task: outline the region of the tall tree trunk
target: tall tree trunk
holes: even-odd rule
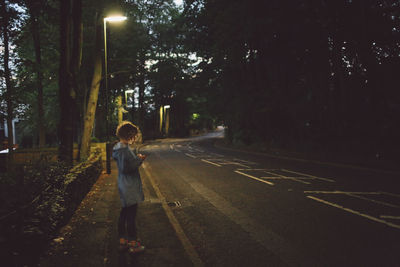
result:
[[[77,106],[76,104],[77,92],[79,92],[79,72],[81,63],[82,51],[82,22],[81,18],[82,0],[62,0],[60,4],[60,66],[59,83],[60,111],[59,134],[60,140],[59,155],[59,159],[71,165],[73,162],[73,141],[75,125],[74,121]]]
[[[43,93],[43,76],[41,58],[40,28],[39,23],[39,17],[37,13],[40,7],[37,4],[36,6],[34,1],[26,1],[29,11],[31,18],[31,28],[34,47],[35,53],[36,64],[37,86],[37,92],[38,114],[37,127],[39,138],[39,148],[44,147],[46,142],[45,135],[46,131],[44,123]]]
[[[73,119],[71,109],[73,103],[72,87],[70,73],[69,74],[70,66],[70,12],[71,4],[69,0],[62,0],[60,3],[60,56],[59,79],[59,95],[60,111],[59,134],[60,143],[59,150],[59,159],[70,165],[73,163]]]
[[[84,99],[84,94],[86,93],[82,84],[82,80],[80,72],[82,57],[83,28],[82,17],[82,0],[72,0],[72,8],[71,6],[72,14],[71,18],[72,20],[71,26],[72,28],[71,37],[72,35],[71,49],[72,47],[71,56],[70,71],[71,75],[74,99],[73,114],[74,122],[73,126],[74,130],[78,130],[77,135],[79,140],[82,118],[84,115],[82,106],[82,102]]]
[[[10,74],[9,61],[9,19],[7,10],[5,0],[2,0],[2,2],[3,24],[2,22],[3,27],[2,32],[3,30],[4,50],[4,71],[6,86],[6,93],[5,95],[7,107],[7,114],[6,119],[7,117],[8,141],[8,150],[9,148],[7,167],[10,172],[14,169],[13,146],[14,145],[13,138],[13,124],[12,126],[13,114],[12,91],[13,90],[10,78],[11,72]]]
[[[102,31],[102,27],[101,23],[97,23],[96,30],[96,51],[94,65],[94,71],[93,75],[89,94],[89,98],[84,119],[84,124],[81,145],[80,150],[80,154],[81,160],[88,158],[90,150],[90,140],[93,129],[96,110],[98,98],[99,90],[102,77],[102,37],[101,35]]]
[[[82,57],[82,49],[83,35],[82,12],[82,0],[73,0],[72,13],[73,22],[72,23],[73,39],[72,48],[71,67],[71,71],[74,79],[74,85],[77,91],[78,90],[79,84],[78,76],[81,65]]]

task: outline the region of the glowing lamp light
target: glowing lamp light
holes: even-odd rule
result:
[[[104,21],[109,22],[120,22],[125,20],[128,18],[125,16],[109,16],[111,17],[106,17],[105,16]]]

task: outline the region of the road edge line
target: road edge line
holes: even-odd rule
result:
[[[143,169],[153,188],[157,196],[161,201],[162,206],[168,218],[170,223],[173,227],[175,231],[178,238],[181,242],[185,251],[189,257],[192,262],[194,266],[204,266],[204,265],[189,239],[184,232],[183,229],[171,210],[166,203],[165,198],[162,194],[159,188],[156,184],[152,176],[148,170],[148,165],[144,162],[142,165]]]

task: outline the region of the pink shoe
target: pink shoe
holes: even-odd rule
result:
[[[146,249],[145,248],[139,241],[133,240],[134,241],[129,241],[128,244],[128,249],[129,253],[137,253],[142,252]]]

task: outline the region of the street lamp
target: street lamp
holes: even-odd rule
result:
[[[107,22],[119,22],[123,21],[127,19],[127,17],[123,16],[108,16],[110,17],[106,17],[103,19],[104,25],[104,58],[105,80],[105,85],[106,107],[106,139],[107,137],[106,144],[106,165],[107,173],[110,174],[111,172],[111,163],[110,159],[111,153],[111,149],[109,137],[109,112],[108,101],[109,103],[108,94],[108,83],[107,62],[107,41],[106,28]]]
[[[159,128],[160,132],[162,135],[164,134],[163,127],[164,126],[166,136],[167,134],[168,136],[169,126],[169,110],[171,106],[169,105],[163,105],[165,106],[161,106],[159,112],[160,120]]]
[[[128,103],[129,95],[133,95],[134,92],[134,90],[130,89],[125,91],[125,96],[126,106],[127,108],[131,108],[134,104],[135,103],[129,104]],[[133,97],[135,96],[131,96]],[[133,101],[134,103],[134,100]]]
[[[170,105],[165,105],[164,108],[165,118],[166,116],[165,121],[165,131],[167,136],[168,136],[169,130],[170,114]]]

